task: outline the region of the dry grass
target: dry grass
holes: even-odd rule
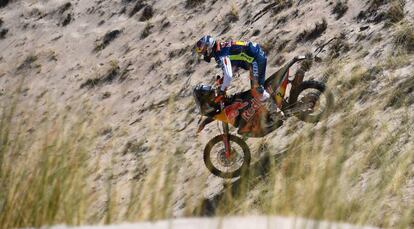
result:
[[[382,10],[381,9],[382,6],[388,2],[389,1],[383,0],[372,0],[368,2],[368,8],[365,10],[360,11],[356,19],[359,21],[364,20],[368,22],[379,23],[387,18],[387,17],[386,13]]]
[[[323,34],[326,30],[328,25],[326,19],[322,19],[322,21],[320,22],[316,22],[314,28],[310,30],[305,30],[299,34],[296,38],[296,41],[299,42],[303,42],[312,41],[314,40]]]
[[[202,4],[206,1],[204,0],[186,0],[185,7],[188,8],[193,8]]]
[[[239,9],[237,5],[233,2],[231,6],[230,12],[228,13],[226,17],[228,22],[228,23],[232,23],[238,21],[239,19]]]
[[[266,54],[270,54],[270,53],[273,49],[275,45],[276,45],[274,40],[276,39],[270,38],[272,39],[268,39],[263,42],[260,43],[260,45],[263,50]]]
[[[0,228],[29,227],[54,224],[58,222],[70,224],[77,224],[85,222],[86,208],[90,201],[92,196],[86,194],[87,188],[85,176],[88,168],[87,159],[87,149],[92,140],[86,122],[66,117],[37,127],[39,136],[34,136],[23,131],[25,122],[16,118],[16,112],[18,108],[18,95],[19,89],[10,103],[2,104],[0,134]]]
[[[97,42],[93,51],[96,52],[100,51],[104,49],[113,41],[121,34],[121,31],[116,29],[108,32]]]
[[[343,15],[347,12],[348,8],[347,1],[337,0],[333,9],[332,10],[332,14],[335,14],[337,20],[343,17]]]
[[[151,34],[151,30],[153,27],[153,25],[149,22],[147,22],[142,32],[140,37],[141,39],[145,39],[147,37]]]
[[[87,79],[87,80],[80,85],[80,87],[81,89],[86,87],[90,89],[92,88],[113,82],[120,74],[120,68],[117,61],[110,61],[108,69],[105,74],[92,78]]]
[[[399,21],[403,20],[405,16],[404,12],[405,2],[404,0],[395,0],[390,3],[390,6],[387,13],[388,19],[393,23],[399,22]]]
[[[413,206],[403,198],[408,184],[413,178],[412,170],[414,151],[412,145],[403,143],[412,140],[409,128],[414,124],[411,112],[395,113],[400,109],[407,111],[412,103],[412,80],[403,82],[375,95],[384,98],[357,110],[352,109],[378,74],[376,69],[365,69],[359,66],[354,68],[350,77],[336,76],[341,72],[339,63],[326,70],[328,83],[333,87],[343,86],[337,93],[338,106],[334,118],[316,125],[297,126],[285,149],[278,148],[280,139],[274,138],[263,139],[254,155],[259,164],[252,164],[250,175],[233,184],[227,182],[222,193],[215,199],[203,199],[203,193],[208,182],[207,175],[191,174],[195,179],[183,175],[193,172],[190,168],[194,162],[186,159],[188,149],[182,148],[179,143],[169,140],[177,132],[170,126],[175,121],[167,114],[160,120],[147,121],[152,128],[148,130],[146,138],[128,141],[119,154],[113,153],[108,163],[100,163],[100,156],[91,158],[91,149],[95,148],[96,138],[103,135],[114,135],[114,129],[106,127],[97,128],[100,124],[77,117],[88,117],[82,114],[72,115],[53,122],[46,122],[40,132],[41,144],[21,130],[23,123],[16,121],[16,102],[3,105],[0,134],[0,178],[1,228],[62,224],[109,223],[128,221],[164,219],[172,217],[177,210],[184,216],[205,215],[209,213],[220,216],[249,214],[290,215],[319,219],[389,227],[413,225],[412,216]],[[116,182],[122,157],[134,157],[138,164],[127,183],[121,184]],[[168,103],[168,111],[174,111],[178,102],[173,96]],[[98,191],[91,188],[97,184],[96,177],[102,177],[103,188]],[[377,121],[378,117],[392,117],[392,123]],[[390,93],[401,87],[405,88],[400,94]],[[103,205],[98,209],[95,205],[101,197]],[[105,146],[98,154],[105,154]],[[205,202],[217,201],[210,205]],[[347,79],[344,83],[338,79]]]
[[[129,11],[129,15],[128,13],[129,17],[132,17],[133,16],[142,9],[146,6],[147,6],[145,2],[141,1],[137,1],[130,12]]]
[[[261,176],[254,175],[232,187],[228,187],[221,196],[214,213],[224,216],[250,214],[254,212],[269,214],[302,216],[322,220],[342,221],[359,224],[367,224],[384,227],[402,227],[414,224],[412,202],[402,200],[403,196],[411,193],[409,183],[413,181],[414,148],[403,143],[412,140],[410,127],[413,123],[413,117],[409,110],[412,103],[412,80],[400,82],[397,86],[390,83],[381,93],[369,97],[383,98],[368,103],[360,109],[354,109],[360,96],[367,92],[367,86],[374,83],[370,78],[375,75],[379,76],[378,70],[368,70],[356,66],[348,83],[354,85],[338,91],[336,96],[338,103],[335,114],[339,118],[316,125],[306,125],[290,139],[287,149],[281,151],[279,147],[281,139],[269,138],[263,141],[259,151],[261,155],[274,155],[262,161],[260,166]],[[330,78],[331,87],[339,83],[338,78],[344,77],[336,75]],[[383,110],[391,103],[395,109],[402,109],[402,112]],[[391,122],[380,122],[377,118],[387,116]],[[340,104],[350,105],[351,107],[344,106]],[[329,71],[330,75],[336,71]]]
[[[397,70],[395,69],[401,68],[410,64],[411,64],[410,58],[409,54],[407,54],[404,52],[400,53],[398,53],[391,55],[385,60],[384,67],[386,69]]]
[[[156,135],[149,145],[143,140],[127,144],[120,155],[136,157],[139,163],[136,169],[130,173],[132,178],[126,187],[118,185],[116,178],[119,168],[120,158],[114,153],[109,162],[102,161],[101,155],[105,154],[105,148],[100,149],[97,156],[91,157],[99,137],[113,134],[113,128],[99,128],[103,122],[99,121],[103,114],[93,115],[86,106],[80,110],[84,112],[76,112],[69,114],[65,111],[55,118],[45,118],[43,122],[28,134],[25,130],[25,125],[32,120],[20,120],[18,113],[20,109],[19,103],[23,82],[12,98],[8,103],[1,104],[0,129],[0,228],[41,227],[39,226],[62,224],[75,225],[100,222],[109,223],[119,222],[127,220],[138,220],[159,219],[172,217],[173,206],[177,195],[177,189],[178,171],[183,167],[183,159],[184,151],[167,140],[174,131],[164,124],[172,122],[168,116],[160,123],[153,123],[154,129],[163,130],[161,135]],[[160,153],[149,155],[144,159],[143,153],[151,149],[157,146]],[[103,176],[102,183],[103,187],[99,189],[98,178]],[[192,190],[188,190],[188,194],[196,195]],[[125,200],[125,190],[129,193]],[[25,112],[32,112],[25,107]],[[50,114],[57,114],[54,109]],[[193,191],[201,192],[201,188]],[[184,201],[183,207],[187,207]]]
[[[38,56],[34,54],[29,54],[31,55],[28,55],[22,63],[17,67],[17,71],[21,71],[33,68],[35,67],[34,64],[38,59]]]
[[[273,15],[277,15],[278,14],[284,10],[285,10],[293,6],[293,1],[291,0],[276,0],[274,1],[277,5],[274,7],[272,7],[272,13]]]
[[[248,214],[252,211],[270,214],[303,216],[315,219],[350,222],[360,224],[371,224],[379,226],[391,225],[395,213],[399,211],[399,207],[404,206],[404,214],[411,214],[412,208],[408,202],[398,206],[387,200],[387,196],[395,194],[401,196],[398,190],[409,180],[409,176],[400,176],[409,173],[409,164],[413,163],[412,159],[413,153],[412,149],[401,151],[397,154],[390,153],[398,148],[398,141],[408,129],[403,127],[395,133],[384,130],[381,137],[373,137],[364,130],[368,129],[375,130],[375,124],[369,114],[373,109],[356,115],[345,118],[336,127],[327,127],[314,130],[307,129],[292,141],[289,148],[282,159],[271,161],[270,170],[257,185],[251,184],[250,192],[239,192],[233,193],[229,191],[223,196],[216,211],[220,215]],[[412,223],[412,219],[401,217],[397,224],[405,225]],[[369,146],[363,154],[359,153],[360,143]],[[275,153],[270,147],[276,143],[269,141],[268,145],[270,153]],[[388,211],[382,210],[387,205],[393,205]],[[355,134],[362,137],[355,139]],[[361,185],[367,188],[362,190]],[[365,176],[369,177],[366,181]]]
[[[337,58],[343,55],[349,51],[350,51],[350,46],[346,39],[345,35],[344,34],[342,35],[336,39],[334,41],[330,47],[329,52],[329,56],[332,58]]]
[[[381,6],[387,3],[387,0],[371,0],[369,3],[369,7],[367,8],[371,9],[376,10]]]
[[[391,107],[395,109],[398,109],[405,106],[409,106],[413,104],[414,104],[414,75],[413,75],[409,78],[405,79],[398,83],[395,89],[396,90],[393,90],[391,95],[386,106],[387,107]]]
[[[397,32],[392,34],[395,47],[404,53],[379,66],[361,61],[357,65],[352,52],[348,58],[335,58],[327,69],[321,68],[325,63],[315,62],[310,70],[310,77],[322,77],[334,91],[337,105],[329,118],[315,125],[300,122],[293,118],[287,120],[285,126],[261,140],[247,139],[254,160],[250,174],[239,181],[223,181],[224,187],[221,191],[221,182],[211,176],[204,167],[201,156],[204,145],[215,131],[197,137],[191,132],[195,125],[194,102],[186,95],[189,90],[183,89],[170,99],[151,97],[152,93],[168,93],[168,86],[181,88],[182,72],[175,74],[175,68],[163,73],[159,67],[167,54],[169,58],[182,57],[191,46],[173,46],[153,57],[155,64],[139,66],[144,70],[158,70],[159,76],[166,80],[142,94],[134,92],[123,100],[116,100],[125,93],[124,88],[95,88],[121,78],[124,64],[112,61],[103,72],[89,81],[75,82],[94,89],[91,95],[84,90],[75,90],[74,94],[62,96],[59,101],[71,96],[76,102],[64,105],[76,106],[79,94],[101,104],[113,102],[127,108],[133,96],[136,109],[124,116],[104,116],[100,109],[91,109],[86,106],[63,111],[35,104],[20,103],[21,90],[16,92],[13,99],[1,97],[0,130],[0,228],[36,227],[55,224],[91,224],[162,219],[180,216],[217,216],[261,214],[296,216],[386,227],[414,227],[413,183],[414,179],[413,116],[413,75],[390,77],[384,73],[405,66],[410,61],[414,40],[412,25],[401,19]],[[264,48],[275,52],[296,51],[287,40],[292,38],[282,36],[275,45],[273,39],[263,43]],[[303,42],[317,39],[327,29],[327,23],[322,21],[302,34],[298,41]],[[42,59],[30,54],[22,63],[21,70],[34,68]],[[348,51],[347,44],[339,41],[332,46],[332,57]],[[43,104],[53,88],[28,94]],[[27,131],[26,125],[38,116],[40,112],[48,114],[33,130]],[[187,1],[180,2],[194,8],[206,1]],[[145,38],[154,30],[148,22],[143,32]],[[369,47],[364,41],[359,44],[373,53],[381,46]],[[113,35],[102,39],[100,43],[110,45]],[[261,30],[261,37],[271,37],[266,28]],[[191,75],[190,60],[184,73]],[[232,14],[244,17],[245,13],[235,10]],[[191,84],[198,82],[205,78],[193,78]],[[42,111],[31,111],[32,107],[42,108]],[[138,83],[144,82],[137,71]],[[384,1],[370,1],[380,5]],[[348,71],[349,65],[356,67]],[[375,61],[374,57],[365,61]],[[99,100],[110,96],[109,100]],[[127,109],[110,112],[123,112]]]
[[[146,21],[152,18],[154,14],[154,10],[153,10],[152,6],[149,5],[145,7],[139,20],[142,21]]]
[[[393,39],[395,47],[401,51],[410,53],[414,51],[414,28],[413,24],[412,24],[407,21],[402,21],[397,27],[397,29],[393,36]]]

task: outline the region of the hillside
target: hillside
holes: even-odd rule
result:
[[[315,0],[241,1],[205,0],[160,1],[122,0],[69,1],[65,0],[27,1],[1,0],[0,6],[0,102],[2,109],[0,133],[0,228],[38,226],[48,224],[90,224],[162,219],[173,217],[245,215],[256,214],[294,216],[384,227],[414,227],[414,130],[414,2],[410,0],[345,0],[335,1]],[[306,124],[292,117],[279,129],[262,139],[248,139],[252,151],[252,176],[233,184],[209,174],[202,161],[202,153],[205,143],[220,132],[214,123],[199,135],[195,134],[199,117],[192,96],[192,87],[199,83],[212,83],[214,75],[221,74],[214,64],[196,63],[191,52],[194,44],[203,34],[211,34],[222,40],[235,39],[255,41],[263,46],[268,56],[267,74],[273,73],[284,63],[299,54],[318,54],[305,78],[325,81],[334,93],[336,101],[335,111],[325,120],[317,124]],[[249,88],[248,73],[242,73],[232,81],[230,94]],[[315,52],[322,45],[323,52]]]

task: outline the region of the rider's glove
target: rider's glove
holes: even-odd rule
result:
[[[214,100],[215,103],[218,103],[224,100],[226,96],[226,92],[224,91],[219,90],[218,94],[216,98]]]
[[[222,77],[218,75],[217,75],[215,83],[217,86],[221,86],[223,83],[224,77]]]

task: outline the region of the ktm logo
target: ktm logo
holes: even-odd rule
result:
[[[251,107],[242,113],[242,116],[245,121],[249,121],[255,114],[257,110],[258,111],[262,105],[261,104],[257,99],[253,98],[251,101]]]
[[[239,114],[239,110],[244,108],[244,107],[248,106],[249,103],[247,102],[236,102],[226,107],[225,110],[226,117],[230,120],[232,120],[236,118]]]

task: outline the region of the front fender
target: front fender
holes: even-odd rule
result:
[[[199,126],[197,130],[197,133],[200,133],[205,127],[205,126],[214,121],[214,119],[210,117],[208,117],[206,118],[200,122]]]

